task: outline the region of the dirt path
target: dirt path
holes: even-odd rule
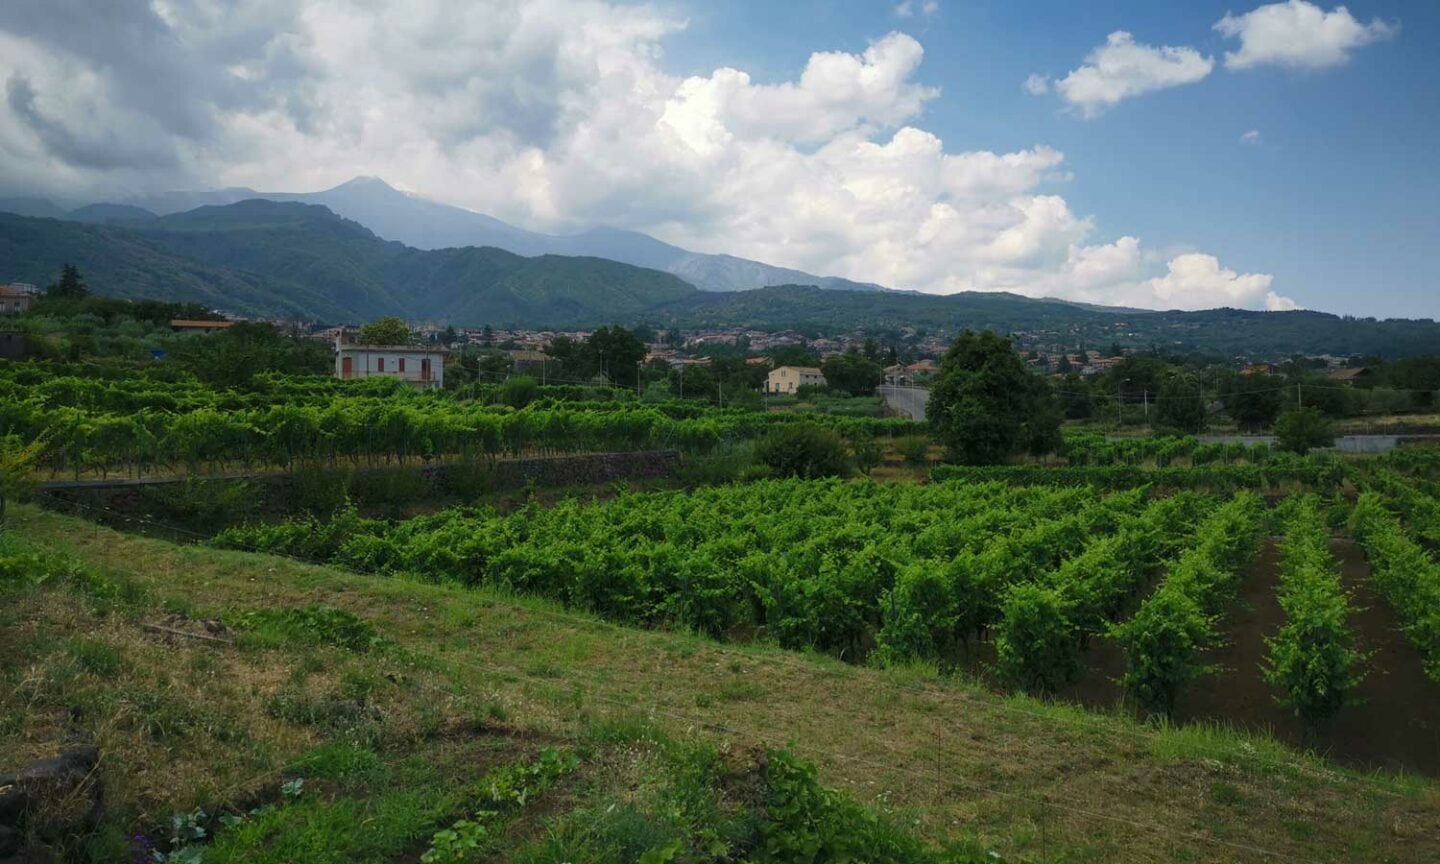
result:
[[[1220,670],[1195,682],[1177,700],[1176,717],[1182,721],[1205,719],[1225,721],[1246,729],[1269,729],[1283,741],[1312,748],[1341,763],[1364,767],[1382,767],[1440,775],[1440,687],[1425,678],[1420,656],[1405,639],[1389,607],[1374,593],[1368,564],[1352,540],[1332,539],[1332,551],[1340,565],[1343,585],[1352,593],[1355,610],[1350,622],[1359,650],[1368,654],[1366,678],[1356,690],[1359,703],[1345,708],[1327,728],[1307,739],[1303,724],[1275,702],[1276,690],[1264,681],[1262,668],[1269,651],[1264,639],[1278,631],[1285,619],[1276,597],[1280,560],[1278,545],[1269,540],[1241,586],[1240,595],[1221,628],[1226,644],[1205,658]]]

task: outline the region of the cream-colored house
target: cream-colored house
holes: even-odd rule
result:
[[[783,366],[769,371],[766,382],[766,392],[773,394],[793,394],[802,386],[811,386],[824,387],[827,383],[820,369],[813,367]]]
[[[436,347],[401,345],[391,346],[355,344],[344,342],[342,338],[337,338],[335,346],[336,377],[346,379],[369,377],[385,377],[396,378],[421,388],[441,388],[443,384],[445,349]]]

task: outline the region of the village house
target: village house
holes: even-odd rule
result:
[[[884,384],[900,386],[910,386],[913,382],[913,375],[905,366],[898,364],[883,368]]]
[[[24,283],[13,283],[8,285],[0,285],[0,314],[18,314],[29,310],[37,297],[38,292],[35,286]]]
[[[820,369],[813,367],[783,366],[772,370],[768,373],[766,383],[766,392],[773,394],[793,394],[802,386],[826,387],[826,381]]]
[[[1367,381],[1373,377],[1373,371],[1367,367],[1348,367],[1333,370],[1327,373],[1327,379],[1340,384],[1351,385]]]
[[[172,332],[211,332],[230,328],[234,322],[226,320],[207,320],[173,319],[168,322]]]
[[[514,373],[522,375],[544,375],[547,363],[553,360],[550,356],[540,351],[517,349],[508,352]]]
[[[366,345],[347,342],[342,334],[335,341],[335,376],[342,379],[377,377],[397,378],[420,388],[441,388],[443,384],[445,349],[433,346],[403,345]]]

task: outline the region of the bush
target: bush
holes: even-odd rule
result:
[[[1330,447],[1334,445],[1335,436],[1333,423],[1315,407],[1295,408],[1282,414],[1276,424],[1277,446],[1281,450],[1303,454],[1308,453],[1310,449]]]
[[[792,423],[774,430],[759,441],[755,448],[756,456],[777,476],[791,476],[809,478],[846,475],[851,471],[845,441],[837,432],[809,423]]]
[[[535,400],[540,394],[540,384],[531,376],[518,376],[509,379],[497,387],[492,394],[492,398],[495,403],[511,406],[518,409],[525,407]]]
[[[896,442],[896,448],[906,463],[913,465],[923,465],[928,463],[929,459],[930,441],[927,437],[919,435],[900,437]]]

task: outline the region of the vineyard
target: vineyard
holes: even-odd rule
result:
[[[0,367],[0,435],[46,443],[39,467],[53,475],[213,472],[223,468],[291,468],[299,462],[366,465],[447,458],[482,461],[504,456],[658,449],[705,452],[723,443],[753,439],[779,425],[802,422],[821,424],[846,436],[891,437],[912,432],[917,424],[905,420],[723,409],[685,401],[640,402],[630,390],[569,385],[538,387],[524,406],[506,405],[503,385],[481,385],[441,393],[416,391],[390,380],[343,381],[315,376],[259,376],[254,387],[244,391],[214,390],[191,378],[129,374],[111,379],[97,378],[62,365],[10,364]]]
[[[340,485],[323,507],[302,507],[250,522],[263,507],[203,517],[218,547],[273,553],[378,574],[547,598],[615,622],[826,653],[854,665],[914,666],[978,676],[996,687],[1112,707],[1116,699],[1141,714],[1242,720],[1280,710],[1311,734],[1373,715],[1396,664],[1429,676],[1420,687],[1432,697],[1440,685],[1440,458],[1416,449],[1365,461],[1329,453],[1302,456],[1261,446],[1202,444],[1192,437],[1108,438],[1090,431],[1067,432],[1061,453],[1044,459],[992,466],[943,465],[874,483],[861,479],[766,478],[764,464],[685,484],[691,491],[608,492],[597,500],[518,500],[506,512],[465,504],[427,513],[403,500],[359,512]],[[700,402],[642,400],[635,393],[602,385],[529,386],[522,400],[506,384],[418,392],[389,381],[258,374],[245,390],[214,389],[175,370],[92,375],[90,368],[51,363],[0,366],[0,435],[41,444],[35,474],[73,476],[217,473],[225,468],[287,470],[299,481],[388,464],[389,471],[442,460],[492,464],[497,458],[610,451],[678,450],[692,455],[807,422],[826,427],[854,446],[882,437],[915,436],[923,427],[904,420],[720,409]],[[1264,695],[1233,717],[1224,692],[1247,688]],[[221,508],[229,493],[218,486],[213,494],[182,499]],[[1403,634],[1403,647],[1376,658],[1385,634]],[[1375,590],[1383,620],[1355,592]],[[1268,618],[1242,626],[1258,598]],[[461,493],[429,507],[476,500]]]
[[[765,638],[787,648],[820,650],[853,662],[979,669],[1002,685],[1037,693],[1065,692],[1096,676],[1092,656],[1100,644],[1120,658],[1112,672],[1129,703],[1145,712],[1173,713],[1178,699],[1199,680],[1215,677],[1212,655],[1227,644],[1227,619],[1265,544],[1275,542],[1281,571],[1273,591],[1284,619],[1266,634],[1265,662],[1233,673],[1264,681],[1273,703],[1317,729],[1339,713],[1367,710],[1354,692],[1367,673],[1352,602],[1330,553],[1331,525],[1348,519],[1374,570],[1373,578],[1435,682],[1440,684],[1440,569],[1426,532],[1433,502],[1418,475],[1394,460],[1357,474],[1355,483],[1392,492],[1365,491],[1352,508],[1339,493],[1345,467],[1328,459],[1274,456],[1261,465],[1214,466],[1221,478],[1202,478],[1196,466],[938,469],[931,485],[779,480],[705,488],[689,493],[642,493],[502,515],[465,507],[400,522],[365,519],[354,514],[232,529],[214,539],[221,546],[274,552],[372,573],[405,573],[432,580],[539,595],[625,623],[696,630],[720,638]],[[1255,470],[1285,471],[1284,482],[1326,494],[1298,491],[1273,508],[1244,485]],[[1121,471],[1125,478],[1156,483],[1124,486],[1105,473]],[[1035,483],[1049,469],[1053,483]]]

